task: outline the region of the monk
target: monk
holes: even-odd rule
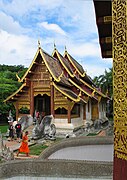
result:
[[[26,153],[26,156],[29,156],[29,152],[28,141],[28,131],[26,131],[25,134],[22,139],[22,143],[18,151],[17,156],[18,156],[20,152],[22,152]]]

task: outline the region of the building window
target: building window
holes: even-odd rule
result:
[[[64,108],[57,108],[59,109],[55,110],[55,114],[60,114],[67,115],[67,110]]]

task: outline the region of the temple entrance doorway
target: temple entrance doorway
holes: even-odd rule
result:
[[[50,107],[50,96],[49,96],[45,94],[43,96],[39,94],[40,95],[37,95],[34,99],[34,110],[38,111],[44,115],[50,115],[51,114]]]

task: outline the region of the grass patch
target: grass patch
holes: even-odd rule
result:
[[[33,155],[40,155],[42,151],[46,149],[48,146],[47,145],[37,144],[29,147],[30,151],[30,154]]]
[[[8,125],[1,125],[0,128],[1,133],[6,133],[8,128]]]
[[[98,134],[94,133],[90,133],[86,136],[96,136]]]
[[[87,134],[87,136],[95,136],[99,134],[100,132],[99,130],[98,132],[94,133],[96,132]]]

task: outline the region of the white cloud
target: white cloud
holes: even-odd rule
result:
[[[74,43],[72,44],[73,45],[69,44],[69,49],[70,53],[74,55],[74,56],[83,57],[84,57],[84,58],[89,56],[92,57],[92,56],[97,57],[101,57],[100,52],[101,54],[100,49],[97,43],[87,43],[83,42],[85,43],[79,44]]]
[[[50,31],[55,31],[55,32],[65,36],[66,34],[64,30],[62,30],[62,29],[59,25],[55,24],[50,24],[47,22],[43,22],[39,24],[41,26]]]
[[[45,0],[29,0],[31,1],[25,0],[14,0],[10,2],[8,2],[0,1],[0,6],[4,11],[5,12],[10,13],[8,14],[22,17],[25,13],[26,14],[31,11],[34,11],[40,8],[41,10],[41,8],[48,10],[53,9],[63,4],[63,0],[51,0],[51,2],[49,5],[49,1]]]
[[[14,19],[10,16],[2,12],[0,12],[0,20],[1,18],[0,25],[1,29],[3,29],[3,30],[11,33],[18,34],[26,32],[26,29],[22,28],[18,22],[14,21]]]
[[[10,34],[7,32],[6,31],[0,30],[0,37],[1,41],[0,46],[1,51],[0,52],[0,64],[4,64],[15,65],[21,64],[25,66],[31,65],[30,64],[36,52],[36,50],[37,48],[33,46],[36,44],[34,39],[28,37],[23,35],[18,35]]]
[[[52,53],[54,40],[55,40],[56,45],[61,54],[63,54],[65,44],[69,53],[78,61],[82,60],[83,62],[85,59],[85,69],[87,69],[89,74],[93,76],[97,74],[102,73],[103,69],[111,66],[111,61],[107,60],[106,59],[105,66],[101,66],[101,61],[103,62],[101,55],[98,37],[94,11],[93,2],[91,1],[83,1],[71,0],[66,1],[64,0],[51,0],[51,3],[47,0],[29,0],[31,1],[26,0],[0,1],[0,29],[1,27],[0,36],[1,41],[0,44],[0,64],[14,64],[12,65],[22,64],[26,66],[30,65],[31,62],[36,52],[37,48],[37,41],[39,37],[41,41],[43,49],[50,54]],[[99,60],[98,65],[90,62],[89,57],[95,58],[95,62],[97,58]],[[25,27],[29,27],[29,29],[23,28]]]
[[[91,65],[86,63],[84,67],[84,69],[88,75],[92,78],[95,78],[93,77],[98,76],[104,74],[106,68],[107,70],[110,68],[106,67],[100,66],[93,64],[95,65]]]

